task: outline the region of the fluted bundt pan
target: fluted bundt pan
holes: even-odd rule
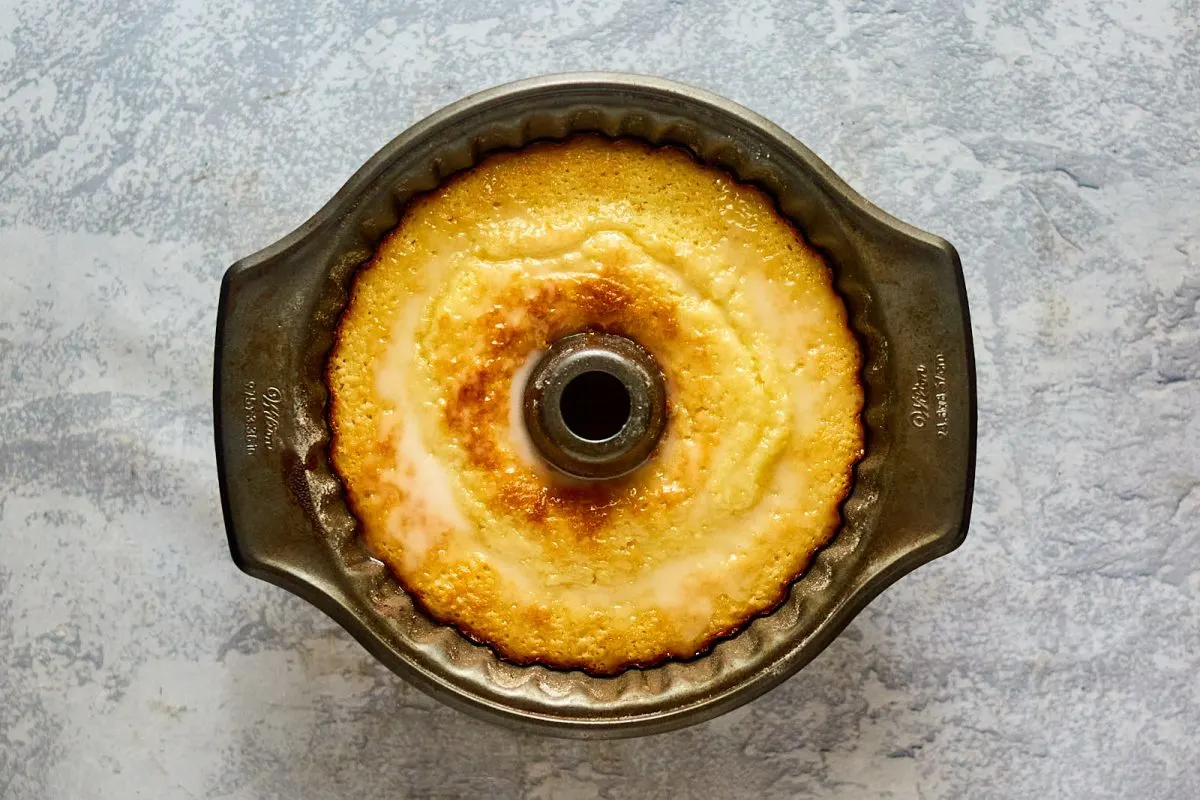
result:
[[[453,104],[404,132],[364,165],[323,209],[286,238],[230,267],[223,283],[218,314],[214,397],[219,478],[226,525],[233,559],[247,573],[279,585],[321,607],[397,674],[452,705],[523,729],[585,737],[628,736],[668,730],[710,718],[760,695],[811,661],[875,595],[911,570],[958,547],[966,533],[973,485],[976,407],[971,333],[961,265],[949,243],[892,218],[860,197],[803,145],[764,118],[708,92],[659,79],[609,74],[581,74],[532,79],[488,90]],[[422,615],[384,567],[367,553],[330,462],[324,367],[355,271],[369,260],[381,238],[396,225],[409,200],[491,152],[586,131],[686,147],[699,158],[763,189],[829,261],[863,351],[865,447],[837,536],[819,552],[782,605],[699,657],[605,677],[504,662],[493,651]]]

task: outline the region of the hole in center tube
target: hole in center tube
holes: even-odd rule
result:
[[[615,376],[603,371],[587,371],[570,380],[564,388],[560,400],[560,412],[565,425],[575,435],[588,441],[601,441],[611,438],[621,431],[630,418],[631,402],[628,388]]]

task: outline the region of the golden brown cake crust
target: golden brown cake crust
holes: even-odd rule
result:
[[[761,192],[675,149],[581,135],[495,156],[414,201],[355,282],[328,366],[332,457],[368,546],[430,615],[489,645],[505,659],[604,674],[696,655],[782,601],[790,584],[834,533],[862,446],[860,355],[826,265]],[[579,485],[555,476],[532,454],[517,415],[514,390],[536,355],[562,336],[589,329],[626,334],[654,352],[668,381],[668,429],[654,457],[638,471],[618,481]]]

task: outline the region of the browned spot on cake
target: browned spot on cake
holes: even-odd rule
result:
[[[580,537],[592,537],[606,525],[614,508],[621,502],[623,494],[620,485],[602,484],[572,486],[549,483],[534,475],[523,473],[498,479],[495,494],[498,507],[522,518],[531,525],[545,527],[550,518],[568,524],[555,526],[555,528],[565,527],[574,535]]]

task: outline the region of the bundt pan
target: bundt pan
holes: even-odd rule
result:
[[[214,394],[217,455],[223,510],[232,556],[242,571],[290,590],[328,613],[380,660],[411,683],[456,707],[521,729],[578,737],[619,737],[665,731],[710,718],[757,697],[810,662],[873,597],[911,570],[956,548],[965,538],[972,496],[976,419],[973,354],[966,296],[959,258],[949,243],[892,218],[859,196],[797,140],[764,118],[714,94],[661,79],[611,74],[578,74],[531,79],[491,89],[457,102],[410,128],[369,160],[327,205],[288,237],[230,267],[223,281],[218,312]],[[702,160],[764,189],[829,261],[863,350],[865,455],[857,467],[841,530],[814,559],[781,606],[694,659],[604,677],[504,662],[489,649],[422,615],[386,569],[366,551],[330,462],[324,367],[353,278],[414,196],[495,151],[586,131],[683,146]]]

